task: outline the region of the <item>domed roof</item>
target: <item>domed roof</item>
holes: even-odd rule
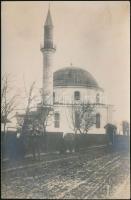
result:
[[[54,71],[53,78],[53,82],[54,86],[83,86],[88,87],[99,88],[98,84],[92,75],[87,71],[83,69],[79,68],[72,66],[74,67],[68,67],[58,70],[55,72]]]

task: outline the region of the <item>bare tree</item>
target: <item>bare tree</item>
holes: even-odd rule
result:
[[[14,112],[15,108],[17,107],[17,103],[16,101],[18,96],[20,95],[16,94],[13,94],[13,96],[10,92],[12,88],[11,87],[11,81],[9,79],[9,75],[6,74],[2,76],[2,80],[1,93],[1,123],[4,124],[4,134],[6,130],[6,126],[9,121],[14,117],[15,117]]]
[[[28,130],[29,126],[30,114],[32,107],[31,107],[33,102],[35,101],[36,97],[35,93],[34,95],[35,82],[33,82],[30,87],[29,90],[28,94],[26,89],[25,89],[27,101],[27,105],[25,110],[25,114],[23,116],[22,132],[23,133],[25,134]]]
[[[75,134],[74,133],[73,142],[75,151],[78,152],[79,150],[79,138],[77,134],[78,133],[83,134],[87,134],[90,128],[96,123],[95,110],[96,107],[95,104],[87,103],[78,102],[78,103],[73,102],[69,107],[68,105],[69,110],[67,117],[67,119],[71,129],[72,129]]]
[[[50,118],[52,114],[51,115],[53,109],[52,108],[50,105],[47,105],[43,103],[42,104],[42,99],[41,102],[41,103],[37,104],[36,98],[37,99],[39,95],[35,95],[34,92],[35,86],[35,82],[33,82],[29,89],[28,93],[25,87],[25,91],[27,99],[27,105],[25,109],[25,113],[21,115],[19,113],[17,116],[18,123],[22,130],[22,132],[25,136],[25,133],[29,133],[29,137],[30,139],[26,143],[30,142],[33,155],[34,159],[35,157],[35,151],[36,153],[38,149],[38,153],[39,157],[40,157],[40,150],[39,148],[41,143],[38,136],[42,136],[44,132],[44,136],[46,136],[46,127],[49,125]],[[32,108],[35,108],[34,112],[33,110],[32,112]],[[46,137],[45,138],[45,145],[46,143]],[[34,105],[32,107],[32,104],[36,104]],[[35,150],[36,148],[37,150]]]
[[[81,104],[80,117],[80,127],[82,131],[83,129],[83,133],[88,133],[89,129],[95,124],[96,124],[95,113],[95,108],[96,108],[95,104],[88,103],[86,104],[82,103],[84,104]]]
[[[54,112],[53,105],[52,105],[48,103],[50,99],[46,99],[47,101],[47,103],[46,103],[42,100],[44,99],[43,97],[43,93],[41,93],[41,102],[37,108],[37,121],[39,132],[40,132],[42,136],[44,136],[45,149],[47,152],[48,147],[47,146],[47,127],[51,125],[52,121],[52,116],[53,118]],[[50,98],[49,96],[48,98]]]
[[[29,130],[30,125],[31,125],[35,124],[35,128],[36,127],[42,130],[40,131],[46,132],[46,128],[49,124],[50,118],[52,114],[53,109],[51,105],[47,105],[43,103],[42,103],[42,99],[40,104],[36,104],[36,98],[38,97],[35,93],[34,95],[35,83],[34,81],[30,86],[29,91],[28,93],[25,87],[25,91],[27,99],[27,105],[25,109],[25,113],[21,115],[22,114],[18,114],[17,117],[18,123],[22,128],[22,132],[24,133]],[[37,109],[33,112],[32,113],[32,108],[36,108]],[[33,107],[32,104],[35,104]]]
[[[18,127],[21,129],[22,136],[24,140],[24,145],[26,149],[30,148],[34,158],[35,158],[35,153],[39,153],[38,154],[40,160],[40,155],[39,140],[37,136],[36,138],[38,131],[38,114],[36,108],[37,101],[37,97],[38,97],[35,92],[35,82],[33,82],[30,87],[28,92],[25,86],[25,91],[27,102],[25,109],[25,110],[24,114],[19,114],[18,112],[16,116],[17,118]],[[35,111],[31,110],[35,108]]]
[[[43,105],[39,107],[38,110],[38,114],[39,124],[41,128],[42,128],[44,133],[46,133],[46,129],[50,122],[48,121],[50,121],[53,114],[53,110],[52,106],[49,106]]]
[[[70,119],[73,130],[75,134],[78,132],[81,134],[82,133],[88,133],[89,129],[96,123],[95,120],[95,104],[87,103],[80,103],[78,104],[72,103],[70,110]]]

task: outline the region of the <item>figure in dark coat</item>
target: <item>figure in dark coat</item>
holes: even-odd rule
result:
[[[110,144],[111,142],[112,146],[115,142],[115,139],[117,128],[115,125],[109,123],[105,125],[107,126],[103,127],[106,129],[106,133]]]

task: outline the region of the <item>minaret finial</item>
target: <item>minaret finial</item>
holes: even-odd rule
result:
[[[48,6],[48,10],[50,10],[50,2],[49,0]]]

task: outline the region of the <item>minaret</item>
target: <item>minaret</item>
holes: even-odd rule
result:
[[[44,26],[44,45],[45,46],[41,47],[41,51],[43,55],[43,85],[42,90],[43,100],[43,104],[48,105],[48,104],[51,105],[53,104],[53,57],[56,50],[54,47],[53,40],[53,25],[50,11],[50,7],[49,6],[47,17]]]

